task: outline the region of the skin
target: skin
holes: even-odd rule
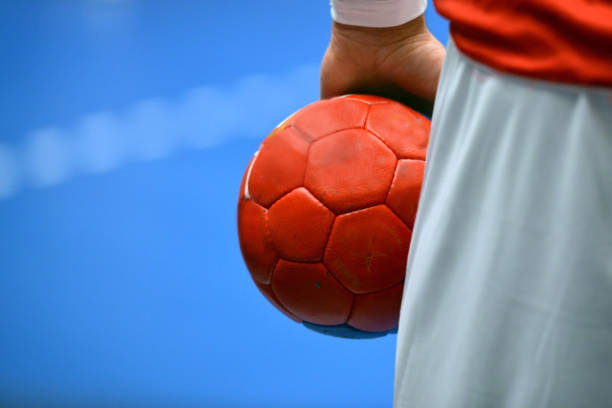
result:
[[[350,93],[361,93],[378,95],[396,100],[430,115],[433,107],[439,77],[445,53],[444,47],[427,29],[423,14],[413,20],[399,26],[380,28],[353,26],[333,22],[330,42],[323,59],[321,67],[320,94],[323,99]]]

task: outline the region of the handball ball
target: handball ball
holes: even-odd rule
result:
[[[359,338],[380,336],[397,329],[408,252],[423,176],[430,125],[428,118],[397,102],[385,98],[363,95],[348,95],[315,102],[298,111],[276,127],[264,141],[246,169],[239,195],[238,212],[238,228],[241,251],[254,283],[269,302],[290,318],[314,330],[334,336]]]

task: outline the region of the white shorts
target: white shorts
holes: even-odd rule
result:
[[[396,407],[447,408],[612,407],[612,90],[564,85],[504,74],[472,61],[458,51],[450,41],[447,51],[434,112],[424,183],[408,261],[406,282],[398,330],[394,403]]]

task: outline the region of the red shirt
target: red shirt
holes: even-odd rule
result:
[[[435,6],[439,13],[450,20],[450,33],[457,47],[467,56],[499,70],[552,81],[612,87],[612,0],[435,0]]]

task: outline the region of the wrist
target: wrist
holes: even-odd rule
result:
[[[347,42],[356,43],[360,45],[382,47],[404,42],[413,38],[416,38],[429,33],[425,23],[424,15],[420,15],[409,21],[399,25],[386,27],[371,27],[345,24],[334,20],[332,23],[332,32],[331,43],[338,42],[346,43]]]

